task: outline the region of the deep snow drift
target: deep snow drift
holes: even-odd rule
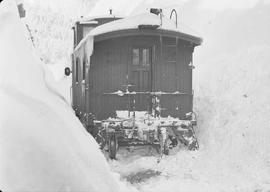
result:
[[[174,155],[167,157],[157,164],[154,157],[149,156],[147,151],[139,155],[135,152],[131,153],[123,152],[118,161],[111,162],[112,168],[120,173],[126,179],[135,172],[140,172],[144,170],[153,170],[161,172],[160,176],[153,177],[136,185],[140,191],[206,191],[241,191],[246,192],[263,191],[268,192],[270,188],[270,142],[269,138],[270,134],[270,91],[269,87],[270,79],[270,37],[269,15],[270,5],[260,2],[252,8],[241,10],[212,11],[201,9],[194,5],[196,1],[189,1],[183,8],[186,14],[185,18],[189,17],[189,22],[200,31],[204,39],[204,44],[195,50],[194,63],[196,67],[194,73],[195,103],[195,110],[199,115],[197,134],[201,148],[198,152],[181,151]]]
[[[31,43],[26,38],[24,27],[19,18],[14,0],[5,0],[0,5],[0,120],[0,189],[3,191],[118,191],[119,187],[95,141],[86,131],[74,115],[71,109],[63,99],[58,95],[56,91],[47,84],[46,78],[45,66],[36,55],[32,52]]]
[[[252,192],[256,191],[265,192],[270,191],[270,131],[269,127],[270,123],[270,92],[269,88],[270,76],[270,37],[269,15],[270,7],[262,2],[243,10],[239,9],[231,9],[215,11],[197,7],[203,2],[212,2],[208,0],[204,1],[190,0],[185,2],[181,8],[180,19],[198,31],[204,39],[204,45],[195,49],[194,62],[196,67],[194,71],[195,109],[199,116],[197,133],[201,148],[196,153],[182,150],[173,155],[166,157],[158,164],[155,152],[147,149],[139,151],[129,152],[122,150],[117,161],[110,161],[111,168],[122,175],[123,181],[139,172],[147,172],[147,170],[153,170],[160,174],[133,184],[141,191],[187,191],[196,192],[200,191],[211,192],[221,191],[238,192]],[[46,30],[40,30],[40,24],[29,27],[45,32],[37,34],[41,37],[46,36]],[[48,50],[48,61],[55,61],[58,56],[53,54]],[[80,125],[70,127],[69,121],[63,134],[68,134],[67,130],[72,130]],[[47,44],[41,45],[41,49],[46,54]],[[14,77],[15,69],[10,68],[8,72]],[[21,75],[26,74],[32,82],[27,68]],[[53,132],[52,137],[56,135],[60,137],[62,133]],[[39,91],[32,92],[32,87],[29,93],[40,95]],[[36,108],[35,115],[40,115],[40,109]],[[40,7],[40,12],[44,13],[46,19],[46,11]],[[62,117],[62,112],[57,110],[56,114]],[[48,16],[52,18],[57,17],[55,13]],[[1,113],[13,108],[9,106]],[[91,150],[87,144],[84,150]],[[67,51],[70,47],[60,48]],[[73,123],[80,124],[76,119]],[[60,33],[66,34],[66,29]],[[46,156],[45,161],[51,161]],[[42,101],[48,98],[43,96]],[[5,94],[1,92],[1,98]],[[49,103],[50,107],[55,103]],[[58,23],[53,23],[55,27]],[[50,34],[54,32],[50,29]],[[32,104],[36,107],[40,105]],[[37,4],[32,3],[33,7]],[[0,70],[2,76],[3,70]],[[55,120],[54,116],[50,117]],[[76,147],[72,146],[71,150]],[[77,154],[72,157],[76,158]]]
[[[270,76],[270,68],[268,63],[270,62],[270,46],[262,45],[263,46],[251,47],[229,56],[220,57],[211,63],[209,62],[207,66],[218,65],[211,73],[199,74],[203,77],[201,87],[197,87],[196,109],[199,115],[199,121],[197,130],[197,134],[201,149],[195,152],[185,151],[180,151],[176,154],[166,157],[157,165],[155,157],[149,156],[149,151],[144,151],[138,155],[136,151],[130,153],[123,151],[118,161],[111,162],[111,165],[114,170],[120,173],[122,177],[127,178],[135,172],[141,172],[147,170],[161,171],[161,175],[134,185],[140,190],[149,192],[162,191],[202,191],[206,192],[227,191],[256,192],[254,191],[268,192],[270,188],[269,177],[270,179],[270,142],[269,138],[270,132],[269,128],[270,122],[269,118],[270,114],[270,92],[269,88]]]

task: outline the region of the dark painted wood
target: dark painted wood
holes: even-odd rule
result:
[[[184,118],[186,113],[192,111],[192,69],[188,66],[192,60],[192,56],[194,44],[181,39],[177,36],[171,37],[167,37],[159,35],[137,35],[133,36],[126,36],[114,38],[106,38],[102,40],[95,40],[93,54],[88,62],[89,64],[86,70],[83,70],[83,62],[85,53],[85,49],[81,48],[73,54],[75,57],[80,59],[80,64],[78,68],[78,82],[76,83],[76,73],[73,72],[73,107],[79,115],[86,112],[90,112],[95,115],[97,119],[101,120],[106,118],[115,116],[115,110],[128,110],[130,97],[126,96],[121,96],[106,94],[120,90],[125,91],[125,87],[122,85],[135,84],[129,91],[154,91],[173,92],[177,91],[186,94],[180,95],[161,95],[162,115],[163,116],[169,116]],[[142,66],[142,54],[139,55],[139,65],[133,65],[133,48],[138,48],[140,53],[145,49],[149,50],[149,65]],[[148,110],[147,96],[140,95],[136,97],[136,110]],[[84,82],[82,72],[86,73],[86,77]],[[73,71],[77,71],[74,67],[73,63]]]

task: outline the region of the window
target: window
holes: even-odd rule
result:
[[[176,45],[165,45],[164,50],[164,57],[165,61],[172,62],[176,62],[176,49],[177,49]]]
[[[151,61],[150,60],[150,48],[133,48],[132,53],[133,51],[132,64],[135,65],[139,65],[145,67],[149,66]]]
[[[75,71],[75,78],[77,84],[79,80],[79,61],[80,63],[79,58],[76,58],[76,62]]]
[[[139,59],[140,61],[139,54],[139,50],[140,49],[136,48],[134,50],[133,48],[133,53],[132,64],[135,65],[139,65]]]
[[[83,80],[85,80],[86,72],[86,59],[84,59],[83,62],[83,69],[82,74],[83,72],[82,76],[83,74]]]
[[[163,40],[163,57],[166,62],[171,63],[176,63],[177,59],[178,45],[178,39],[176,38],[164,37]]]
[[[77,42],[76,38],[76,34],[75,27],[72,27],[73,31],[74,45],[73,44],[74,47],[72,48],[75,48],[77,44],[76,40]]]
[[[142,65],[145,66],[149,66],[150,64],[149,49],[143,49],[142,52]]]

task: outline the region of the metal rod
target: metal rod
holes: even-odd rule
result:
[[[172,18],[172,14],[175,13],[175,14],[176,22],[175,20],[176,27],[176,29],[178,24],[177,19],[177,13],[175,9],[172,9],[170,16],[170,20]]]

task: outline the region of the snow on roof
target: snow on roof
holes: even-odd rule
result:
[[[166,17],[162,17],[162,21],[161,22],[160,16],[150,13],[146,13],[138,15],[137,15],[113,21],[99,26],[90,31],[87,36],[83,39],[81,41],[77,46],[75,49],[75,51],[79,49],[81,45],[85,43],[90,36],[92,37],[95,36],[111,32],[130,29],[138,29],[139,24],[140,25],[159,25],[158,29],[177,32],[180,33],[185,34],[198,38],[199,35],[190,28],[184,24],[180,22],[177,27],[174,21]]]
[[[85,20],[87,21],[80,21],[80,24],[98,24],[98,21],[94,20],[88,20],[90,21]]]
[[[101,15],[91,16],[81,17],[80,21],[79,19],[80,22],[91,21],[102,18],[122,18],[125,16],[120,15],[109,14],[105,15]]]
[[[174,21],[169,19],[165,17],[162,17],[162,23],[160,17],[160,16],[150,13],[145,13],[143,14],[137,15],[118,20],[102,25],[96,28],[91,31],[91,35],[95,35],[94,36],[114,31],[129,29],[134,29],[138,28],[139,25],[160,25],[159,29],[184,33],[195,36],[197,36],[197,34],[192,30],[185,25],[181,23],[180,22],[176,28],[176,25]]]
[[[108,15],[104,15],[90,16],[82,17],[79,19],[77,19],[79,20],[72,25],[75,25],[78,21],[81,24],[98,24],[97,18],[98,19],[113,18],[124,18],[124,16],[111,14],[106,14]]]

